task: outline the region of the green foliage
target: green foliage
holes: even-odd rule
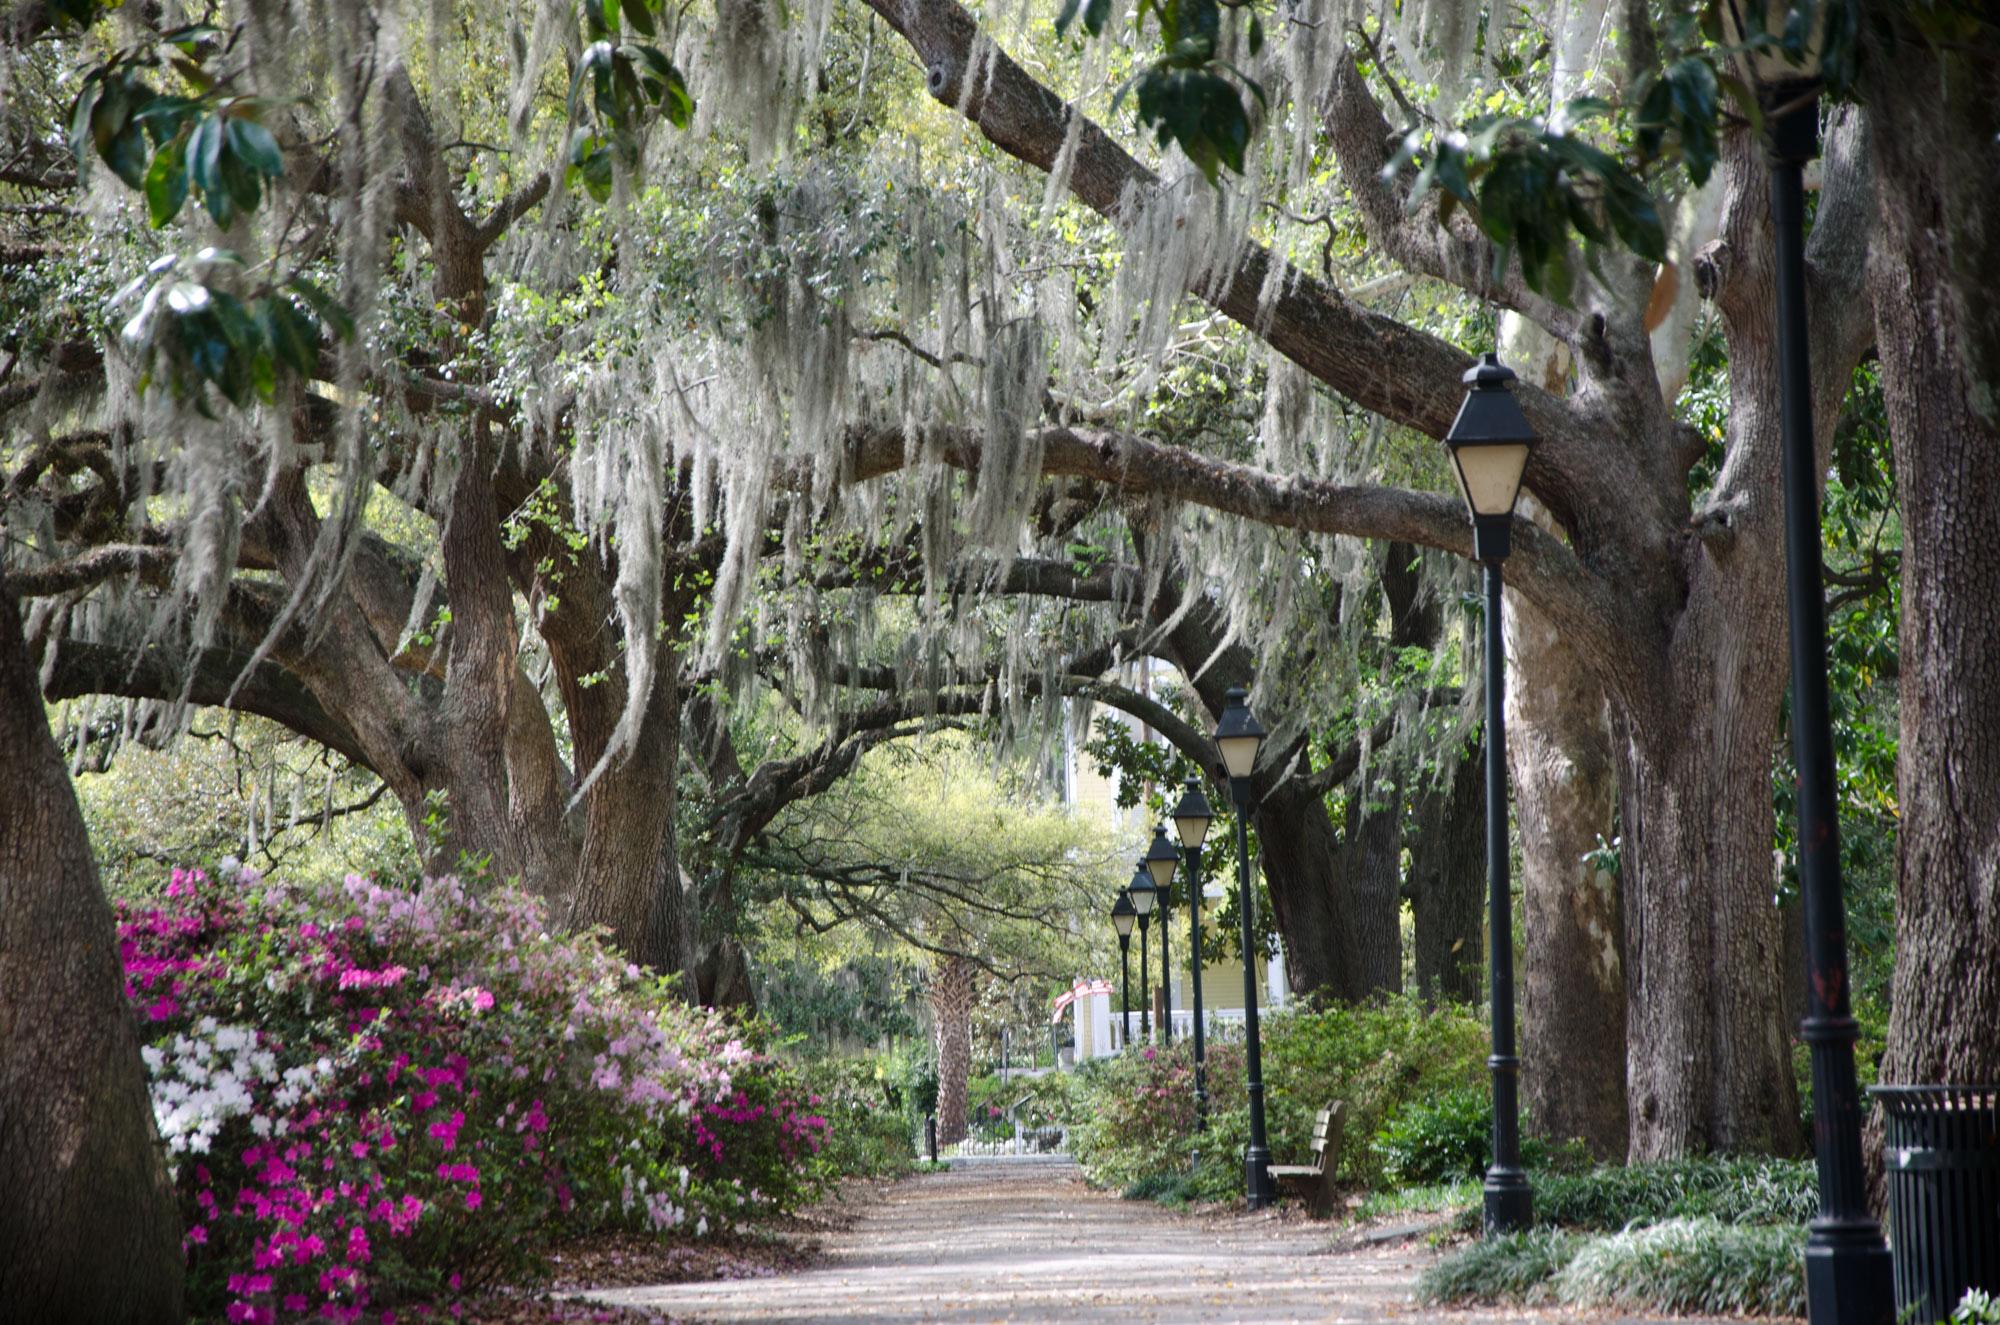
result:
[[[1481,1199],[1481,1183],[1472,1179],[1441,1184],[1405,1187],[1366,1193],[1354,1211],[1355,1219],[1364,1221],[1399,1215],[1459,1211],[1478,1204]]]
[[[872,749],[853,772],[818,794],[787,806],[744,854],[737,885],[760,929],[756,946],[774,964],[800,958],[835,967],[864,952],[898,961],[928,962],[938,950],[976,954],[1009,974],[1030,974],[1068,981],[1093,952],[1112,948],[1100,893],[1114,847],[1104,828],[1056,802],[952,733]],[[745,723],[736,741],[740,752],[789,752],[799,735],[788,719],[759,731]]]
[[[1596,1238],[1546,1229],[1478,1241],[1443,1259],[1424,1273],[1417,1286],[1419,1299],[1431,1304],[1560,1303],[1568,1307],[1653,1312],[1746,1315],[1795,1315],[1804,1313],[1803,1228],[1796,1226],[1742,1226],[1711,1218],[1678,1219]]]
[[[638,168],[643,126],[655,113],[682,130],[692,122],[694,103],[682,73],[663,50],[642,41],[619,41],[620,14],[635,34],[651,38],[658,31],[657,0],[582,0],[588,43],[573,71],[567,110],[572,121],[579,119],[579,109],[587,109],[594,127],[579,126],[572,134],[568,155],[568,179],[572,187],[580,183],[599,203],[607,200],[612,191],[614,159],[630,171]]]
[[[902,1094],[883,1076],[878,1059],[868,1056],[820,1059],[802,1066],[801,1072],[813,1091],[808,1103],[827,1119],[827,1132],[814,1162],[826,1179],[848,1176],[892,1176],[909,1172],[916,1161],[912,1127],[902,1104]]]
[[[1379,1005],[1281,1013],[1263,1022],[1269,1144],[1280,1163],[1305,1162],[1316,1113],[1336,1099],[1345,1103],[1344,1143],[1339,1172],[1344,1179],[1373,1186],[1384,1179],[1385,1157],[1372,1140],[1385,1123],[1418,1106],[1481,1080],[1486,1039],[1481,1021],[1463,1009],[1426,1010],[1416,1000],[1396,999]],[[1169,1049],[1141,1048],[1113,1059],[1091,1062],[1072,1075],[1066,1108],[1072,1149],[1092,1183],[1121,1189],[1152,1175],[1186,1172],[1198,1141],[1201,1159],[1189,1178],[1193,1194],[1210,1201],[1241,1196],[1241,1149],[1249,1134],[1240,1042],[1217,1038],[1209,1043],[1210,1127],[1205,1137],[1194,1133],[1191,1045],[1182,1039]]]
[[[207,417],[214,414],[206,390],[211,387],[232,406],[274,400],[282,372],[305,377],[317,371],[322,343],[350,338],[354,328],[343,310],[304,276],[291,276],[278,286],[264,284],[243,298],[228,287],[242,285],[246,270],[241,256],[230,250],[207,246],[190,256],[169,255],[159,259],[111,300],[113,310],[137,300],[137,309],[123,327],[122,338],[139,352],[142,388],[162,380],[175,400],[187,401]]]
[[[1818,1211],[1816,1171],[1810,1160],[1710,1157],[1649,1164],[1601,1166],[1579,1174],[1542,1174],[1535,1180],[1535,1214],[1538,1223],[1592,1230],[1618,1230],[1635,1223],[1653,1223],[1694,1216],[1737,1222],[1802,1224]]]
[[[263,718],[204,710],[192,714],[184,737],[156,749],[151,732],[141,731],[109,750],[118,722],[106,720],[118,707],[87,699],[51,707],[51,728],[78,770],[73,782],[105,890],[116,899],[156,890],[161,869],[172,860],[234,858],[260,869],[281,868],[293,882],[321,883],[370,869],[414,878],[423,869],[396,803],[373,774]]]
[[[1193,1178],[1187,1173],[1160,1172],[1148,1175],[1128,1185],[1121,1193],[1122,1199],[1150,1201],[1169,1206],[1183,1205],[1200,1198],[1199,1189]]]
[[[1241,40],[1253,58],[1263,47],[1262,21],[1247,5],[1224,4],[1217,0],[1139,0],[1134,17],[1135,32],[1143,34],[1149,17],[1158,23],[1158,52],[1125,82],[1114,99],[1114,109],[1133,94],[1137,123],[1152,130],[1159,146],[1175,143],[1213,185],[1222,167],[1241,175],[1253,127],[1245,93],[1262,109],[1267,101],[1262,86],[1230,61],[1238,34],[1225,31],[1224,12],[1248,11]],[[1102,33],[1111,15],[1109,0],[1066,0],[1055,27],[1065,33],[1081,13],[1083,30],[1094,37]]]
[[[195,23],[147,35],[84,72],[69,111],[68,142],[81,168],[99,161],[127,186],[143,194],[149,224],[159,230],[177,220],[188,197],[199,197],[214,225],[224,228],[256,213],[285,169],[284,152],[261,118],[277,106],[268,99],[235,94],[205,63],[223,48],[217,28]],[[156,380],[204,414],[211,414],[210,387],[233,407],[274,400],[280,377],[314,375],[323,343],[351,338],[355,330],[346,312],[300,270],[286,271],[277,261],[251,269],[230,249],[209,245],[190,255],[167,253],[110,301],[113,309],[137,300],[137,310],[123,326],[123,338],[139,352],[142,388]],[[180,90],[162,90],[163,73]]]
[[[1413,162],[1421,164],[1410,197],[1414,207],[1436,190],[1441,221],[1462,204],[1493,243],[1495,279],[1501,278],[1509,261],[1517,256],[1528,285],[1566,303],[1576,278],[1570,259],[1572,231],[1594,251],[1614,241],[1654,262],[1665,258],[1665,227],[1649,190],[1631,164],[1590,142],[1576,130],[1611,111],[1608,103],[1590,97],[1573,101],[1556,120],[1500,113],[1469,120],[1462,132],[1410,133],[1386,170],[1394,174]],[[1711,70],[1706,88],[1712,108],[1714,82]],[[1706,160],[1713,164],[1712,140]]]
[[[761,1013],[788,1034],[806,1036],[817,1050],[875,1044],[885,1039],[900,1040],[916,1036],[920,1029],[911,1009],[921,974],[907,962],[866,954],[856,955],[832,970],[798,956],[779,954],[775,961],[759,970],[758,1003]]]
[[[1477,1176],[1490,1163],[1492,1112],[1490,1089],[1468,1085],[1450,1090],[1434,1099],[1414,1101],[1388,1122],[1374,1138],[1374,1147],[1381,1161],[1384,1177],[1395,1186],[1429,1184]]]
[[[1545,1301],[1551,1279],[1577,1254],[1579,1239],[1572,1235],[1552,1230],[1538,1230],[1478,1240],[1432,1265],[1420,1277],[1417,1288],[1418,1301],[1429,1304],[1470,1305]]]
[[[1711,1218],[1680,1219],[1579,1242],[1573,1257],[1554,1278],[1554,1297],[1569,1306],[1683,1314],[1798,1316],[1805,1311],[1803,1261],[1805,1233],[1802,1226],[1742,1226]]]
[[[1470,1009],[1450,1006],[1428,1009],[1415,998],[1401,997],[1361,1007],[1337,1006],[1276,1016],[1266,1020],[1264,1058],[1271,1134],[1281,1156],[1303,1156],[1317,1111],[1336,1099],[1344,1102],[1346,1144],[1341,1171],[1344,1178],[1372,1186],[1383,1183],[1383,1158],[1369,1141],[1407,1107],[1437,1098],[1457,1087],[1476,1086],[1485,1081],[1486,1031],[1482,1019]]]

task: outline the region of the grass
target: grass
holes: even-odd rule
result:
[[[1708,1217],[1727,1222],[1751,1224],[1803,1224],[1817,1212],[1816,1174],[1811,1162],[1765,1158],[1704,1158],[1652,1164],[1601,1167],[1575,1174],[1537,1174],[1534,1179],[1534,1201],[1537,1224],[1615,1232],[1635,1223],[1656,1223],[1679,1218]]]
[[[1416,1186],[1368,1193],[1354,1213],[1356,1217],[1364,1220],[1399,1215],[1437,1213],[1455,1210],[1480,1200],[1481,1186],[1478,1181],[1468,1179],[1455,1182]]]
[[[1666,1163],[1601,1167],[1578,1173],[1537,1173],[1533,1179],[1536,1229],[1530,1233],[1475,1243],[1435,1265],[1419,1284],[1425,1300],[1441,1303],[1555,1303],[1575,1307],[1670,1313],[1781,1315],[1803,1313],[1803,1226],[1816,1210],[1816,1178],[1810,1162],[1757,1158],[1706,1158]],[[1478,1229],[1477,1189],[1467,1185],[1456,1226],[1467,1233]],[[1411,1194],[1423,1201],[1439,1188]]]
[[[1416,1288],[1419,1300],[1428,1304],[1469,1305],[1537,1302],[1547,1300],[1553,1279],[1577,1253],[1580,1238],[1555,1230],[1537,1230],[1476,1241],[1425,1270]]]
[[[1802,1315],[1805,1310],[1803,1227],[1732,1225],[1711,1217],[1677,1219],[1581,1242],[1572,1260],[1555,1276],[1554,1295],[1566,1305],[1687,1314]]]
[[[1558,1303],[1566,1306],[1671,1313],[1794,1315],[1804,1312],[1803,1256],[1804,1232],[1800,1227],[1733,1225],[1712,1217],[1676,1218],[1603,1236],[1544,1229],[1473,1243],[1427,1270],[1419,1282],[1419,1298],[1433,1304]]]

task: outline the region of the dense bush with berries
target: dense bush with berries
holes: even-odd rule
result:
[[[552,1240],[605,1229],[702,1232],[806,1201],[828,1176],[816,1159],[829,1125],[796,1075],[723,1014],[687,1007],[666,985],[620,959],[594,936],[552,936],[538,900],[508,888],[475,891],[448,877],[401,889],[354,876],[333,887],[287,886],[232,868],[216,875],[176,870],[163,897],[120,906],[119,929],[128,993],[139,1021],[157,1117],[182,1201],[193,1312],[234,1321],[385,1318],[447,1310],[479,1288],[531,1274]]]

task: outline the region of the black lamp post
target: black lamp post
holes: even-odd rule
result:
[[[1142,1038],[1150,1044],[1152,1037],[1151,1006],[1148,982],[1148,951],[1147,936],[1151,918],[1158,900],[1158,892],[1145,869],[1141,867],[1137,869],[1126,891],[1137,913],[1141,940],[1141,972]]]
[[[1510,528],[1522,476],[1535,437],[1509,387],[1516,375],[1489,353],[1462,376],[1470,390],[1445,440],[1474,525],[1473,556],[1481,564],[1485,603],[1486,842],[1489,885],[1489,980],[1491,1007],[1491,1051],[1489,1057],[1493,1098],[1492,1161],[1484,1181],[1484,1226],[1488,1236],[1527,1229],[1532,1220],[1532,1193],[1520,1161],[1518,1088],[1519,1062],[1516,1055],[1504,722],[1504,649],[1502,633],[1502,564],[1510,549]]]
[[[1245,1155],[1246,1192],[1249,1208],[1256,1209],[1270,1205],[1276,1196],[1269,1169],[1271,1159],[1266,1136],[1256,982],[1258,969],[1254,919],[1255,895],[1251,882],[1247,844],[1247,817],[1254,799],[1250,780],[1266,732],[1248,707],[1246,690],[1230,688],[1214,734],[1229,779],[1235,811],[1242,949],[1245,966],[1246,1093],[1250,1112],[1250,1136]]]
[[[1212,817],[1212,810],[1196,779],[1188,778],[1184,795],[1173,811],[1176,829],[1184,848],[1190,905],[1191,982],[1194,1049],[1194,1083],[1197,1131],[1206,1131],[1207,1098],[1205,1069],[1205,1037],[1202,980],[1203,954],[1201,935],[1202,894],[1199,869],[1201,852]]]
[[[1867,1202],[1862,1160],[1862,1109],[1853,1056],[1859,1027],[1851,1016],[1833,748],[1828,693],[1818,478],[1813,428],[1804,261],[1804,166],[1818,151],[1819,45],[1824,35],[1824,10],[1814,31],[1786,33],[1789,5],[1775,0],[1728,0],[1721,8],[1727,35],[1762,106],[1770,171],[1775,245],[1792,694],[1791,716],[1797,773],[1797,844],[1806,941],[1808,1007],[1800,1029],[1811,1055],[1820,1210],[1810,1223],[1805,1258],[1810,1325],[1884,1325],[1894,1319],[1891,1257]]]
[[[1173,899],[1173,877],[1180,858],[1179,853],[1167,838],[1165,824],[1158,824],[1151,845],[1141,863],[1150,875],[1158,891],[1162,931],[1162,953],[1161,964],[1165,1014],[1162,1042],[1170,1044],[1172,1040],[1172,992],[1173,970],[1170,955],[1169,937]]]
[[[1118,893],[1111,911],[1111,917],[1117,934],[1121,955],[1121,1047],[1129,1046],[1130,1036],[1129,959],[1130,938],[1138,917],[1130,898],[1122,888]]]

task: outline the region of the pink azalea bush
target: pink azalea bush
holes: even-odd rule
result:
[[[607,1229],[703,1234],[759,1213],[787,1210],[812,1196],[829,1175],[814,1160],[828,1127],[793,1074],[722,1013],[686,1007],[665,984],[623,961],[594,936],[551,936],[539,901],[511,888],[475,893],[449,877],[406,890],[351,876],[338,887],[291,887],[231,869],[216,877],[177,869],[163,899],[120,906],[119,929],[129,999],[139,1022],[156,1114],[182,1203],[192,1311],[241,1323],[289,1319],[384,1320],[453,1312],[467,1293],[532,1274],[552,1240]]]

